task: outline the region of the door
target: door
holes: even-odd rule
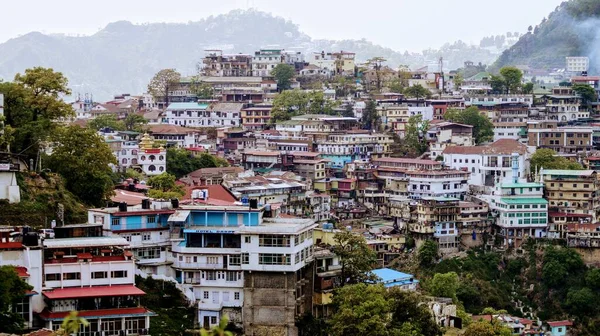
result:
[[[210,321],[209,316],[204,316],[203,319],[203,328],[207,330],[210,330]]]

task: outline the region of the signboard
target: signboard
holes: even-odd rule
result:
[[[9,171],[11,166],[10,162],[5,164],[0,164],[0,171]]]

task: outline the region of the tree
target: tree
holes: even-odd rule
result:
[[[522,86],[522,93],[525,94],[533,94],[534,88],[534,83],[530,82],[531,83],[527,83]]]
[[[271,113],[271,122],[274,123],[291,119],[291,117],[309,113],[314,114],[334,114],[334,108],[337,106],[338,102],[327,99],[326,100],[322,91],[315,91],[307,92],[299,90],[287,90],[278,94],[273,101],[273,107]]]
[[[47,166],[53,171],[65,177],[67,189],[77,196],[81,201],[88,205],[99,206],[113,194],[113,186],[111,164],[118,164],[110,148],[103,139],[93,130],[76,126],[68,126],[59,130],[54,139],[54,147]]]
[[[395,78],[388,84],[388,88],[390,92],[395,93],[402,93],[405,87],[399,78]]]
[[[472,323],[467,327],[465,331],[464,336],[510,336],[513,334],[509,328],[503,326],[497,321],[493,318],[492,322],[482,320]]]
[[[183,189],[181,185],[177,185],[175,176],[165,172],[159,175],[154,176],[148,179],[148,184],[153,188],[148,192],[149,197],[153,198],[162,199],[172,199],[179,198],[185,195],[185,191]]]
[[[195,155],[188,151],[182,148],[167,148],[167,172],[173,175],[177,178],[180,178],[185,175],[199,169],[204,168],[223,167],[228,166],[228,162],[223,159],[207,153],[203,153],[199,155]]]
[[[271,71],[271,76],[273,76],[277,82],[278,88],[279,91],[283,91],[287,90],[291,88],[291,82],[294,77],[296,73],[295,69],[292,65],[281,63],[274,67]]]
[[[63,335],[65,336],[70,335],[74,335],[78,334],[82,326],[87,327],[90,323],[84,318],[77,315],[79,315],[77,311],[71,311],[65,318],[62,323],[61,326],[57,332],[57,335]]]
[[[585,84],[574,84],[572,87],[574,93],[575,93],[580,96],[582,101],[582,105],[589,107],[591,102],[593,102],[597,101],[597,94],[593,87],[589,85]]]
[[[149,121],[142,116],[142,115],[137,114],[133,114],[129,113],[123,121],[124,126],[125,130],[130,131],[140,132],[140,133],[145,131],[145,127],[144,127],[148,122]]]
[[[587,286],[591,288],[600,288],[600,269],[596,268],[592,268],[587,271],[585,277],[585,281]]]
[[[153,96],[156,101],[159,101],[162,97],[167,107],[169,104],[169,95],[172,90],[180,83],[181,75],[174,69],[164,69],[156,73],[148,85],[148,92]]]
[[[479,144],[489,141],[493,139],[493,124],[485,115],[481,114],[477,107],[472,106],[465,109],[466,110],[449,109],[444,115],[444,119],[451,122],[459,123],[473,126],[473,137],[476,143]]]
[[[448,273],[436,273],[433,278],[430,285],[430,292],[433,296],[451,298],[456,302],[456,296],[457,290],[459,286],[459,278],[456,272],[450,272]]]
[[[430,266],[434,264],[438,257],[438,244],[431,240],[426,240],[423,244],[418,251],[418,256],[420,265],[425,267]]]
[[[24,74],[17,74],[12,82],[0,82],[0,93],[4,94],[4,129],[6,133],[3,137],[4,147],[16,153],[21,153],[31,159],[37,159],[49,135],[55,133],[60,121],[73,116],[74,113],[70,105],[63,101],[60,97],[70,94],[67,78],[61,72],[55,72],[49,68],[36,67],[31,69],[27,69]]]
[[[464,82],[464,78],[462,74],[461,73],[457,73],[454,77],[454,82],[455,88],[460,89],[460,88]]]
[[[202,99],[212,99],[214,96],[214,89],[212,85],[211,84],[200,81],[198,76],[194,76],[191,80],[190,90],[195,94],[197,98]]]
[[[519,92],[522,84],[522,80],[523,74],[521,70],[515,67],[504,67],[500,69],[500,74],[504,80],[506,90],[507,88],[507,93],[515,93]]]
[[[537,173],[541,168],[548,169],[573,170],[581,170],[583,169],[582,165],[576,162],[571,161],[564,157],[558,156],[554,150],[545,148],[540,148],[535,151],[531,158],[530,163],[530,167],[532,172]]]
[[[349,117],[354,118],[355,116],[353,106],[351,103],[347,103],[344,107],[342,114],[343,117]]]
[[[24,321],[20,314],[14,312],[13,308],[20,302],[23,300],[27,290],[34,289],[20,278],[14,267],[15,266],[5,265],[0,267],[0,333],[19,333],[22,329]]]
[[[424,153],[428,150],[428,144],[425,137],[426,134],[429,129],[429,120],[423,120],[422,115],[416,115],[410,117],[405,127],[405,134],[404,139],[405,145],[412,149],[416,150],[416,156],[419,156]]]
[[[218,325],[212,328],[211,330],[201,329],[200,334],[202,336],[231,336],[235,335],[230,331],[227,331],[226,328],[228,324],[228,320],[229,320],[227,316],[223,316],[220,320]]]
[[[367,67],[371,68],[374,71],[375,75],[375,81],[376,89],[379,93],[381,91],[383,80],[381,72],[382,68],[382,64],[387,61],[385,58],[381,57],[374,57],[372,58],[367,60],[366,63]]]
[[[349,231],[344,230],[335,234],[334,241],[333,252],[340,258],[341,270],[341,285],[358,283],[374,279],[371,271],[376,262],[376,253],[369,248],[364,238]]]
[[[571,313],[575,316],[593,316],[598,310],[598,306],[596,305],[598,297],[591,289],[585,287],[580,289],[576,289],[572,288],[568,291],[565,303]]]
[[[416,85],[408,87],[404,89],[404,94],[409,97],[413,97],[417,99],[426,98],[430,98],[431,96],[431,91],[430,91],[424,87],[419,84],[416,84]]]
[[[374,100],[370,100],[366,102],[366,106],[363,112],[362,117],[362,123],[363,129],[379,131],[381,120],[377,110],[377,105]]]
[[[87,124],[88,127],[96,131],[98,131],[105,128],[109,128],[116,131],[122,131],[126,129],[123,123],[117,119],[116,115],[112,114],[105,114],[107,115],[102,115],[90,120]]]
[[[386,297],[386,289],[381,285],[356,284],[343,287],[336,290],[333,297],[333,306],[335,312],[329,321],[331,336],[353,336],[357,335],[388,336],[388,325],[390,322],[390,311],[391,305],[389,301]]]
[[[421,297],[416,293],[403,290],[397,287],[388,288],[388,296],[391,300],[392,305],[391,309],[392,315],[392,320],[389,329],[391,329],[390,335],[395,335],[402,336],[415,334],[419,336],[423,335],[434,336],[441,334],[441,329],[435,321],[427,305],[422,304]]]
[[[492,93],[497,94],[502,94],[506,93],[505,82],[503,78],[503,77],[495,75],[491,75],[489,82],[492,90]]]

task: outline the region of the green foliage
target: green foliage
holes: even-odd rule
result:
[[[121,131],[125,130],[124,124],[117,119],[116,115],[112,114],[105,114],[107,115],[102,115],[88,121],[87,126],[92,129],[97,131],[104,128],[109,128],[117,131]]]
[[[395,78],[387,85],[390,93],[403,93],[404,90],[406,86],[403,83],[399,78]]]
[[[571,86],[573,87],[572,88],[575,93],[581,97],[582,101],[582,105],[587,106],[592,102],[598,101],[597,100],[597,94],[595,90],[591,85],[583,84],[575,84]]]
[[[456,301],[457,290],[459,286],[459,278],[456,272],[450,272],[448,273],[439,273],[435,274],[430,284],[430,292],[433,296],[451,298]]]
[[[214,96],[214,89],[212,85],[211,84],[200,81],[197,77],[193,77],[191,80],[190,90],[195,94],[198,99],[212,99]]]
[[[537,172],[540,168],[549,169],[574,170],[581,170],[583,169],[582,165],[576,162],[571,161],[564,157],[558,156],[554,150],[550,149],[540,148],[535,151],[531,158],[530,163],[530,168],[532,172]]]
[[[156,99],[154,100],[161,101],[162,98],[168,107],[169,101],[169,92],[176,88],[180,81],[181,75],[174,69],[163,69],[156,73],[149,83],[147,88],[149,93]]]
[[[363,112],[362,117],[362,125],[363,129],[372,130],[378,131],[381,127],[381,118],[378,114],[377,109],[377,104],[374,100],[370,100],[366,102],[366,106]]]
[[[34,289],[20,278],[14,267],[9,265],[0,266],[0,333],[19,333],[22,329],[24,321],[20,315],[13,312],[12,307],[22,300],[27,290]]]
[[[275,78],[278,86],[278,90],[281,91],[287,90],[291,88],[291,81],[294,77],[296,73],[293,66],[288,64],[280,63],[274,67],[271,71],[271,75]]]
[[[534,83],[530,83],[523,84],[521,92],[524,94],[533,94],[534,88]]]
[[[493,123],[475,107],[469,107],[463,110],[449,109],[444,115],[444,119],[451,122],[459,123],[473,126],[473,137],[476,143],[479,144],[489,141],[493,139]]]
[[[494,320],[491,322],[481,320],[470,324],[465,331],[464,336],[511,336],[512,334],[510,329],[501,325],[498,321]]]
[[[413,86],[411,86],[404,89],[403,93],[408,97],[412,97],[417,99],[430,98],[431,96],[431,91],[424,87],[419,84]]]
[[[436,261],[438,257],[439,253],[439,249],[438,245],[435,241],[431,240],[427,240],[418,250],[418,257],[420,265],[425,267],[433,265]]]
[[[66,335],[70,335],[79,333],[81,326],[86,327],[90,324],[85,318],[78,316],[78,311],[71,311],[65,318],[62,323],[60,328]]]
[[[95,206],[102,206],[104,201],[110,198],[113,193],[112,171],[109,164],[118,164],[111,150],[104,140],[92,130],[74,126],[68,126],[61,129],[55,136],[54,149],[48,160],[47,166],[54,172],[61,174],[66,179],[66,187],[84,203]]]
[[[158,314],[150,319],[150,332],[152,336],[180,336],[184,335],[186,330],[193,329],[194,316],[196,313],[195,307],[189,307],[186,299],[183,294],[179,291],[174,283],[167,281],[156,280],[151,277],[144,279],[136,275],[136,286],[146,293],[141,300],[141,305]]]
[[[298,328],[299,336],[328,336],[328,325],[324,318],[316,318],[311,314],[307,314],[302,316],[298,321],[297,319],[296,325]]]
[[[149,122],[142,115],[136,114],[128,114],[124,120],[123,119],[124,128],[128,131],[143,132],[146,130],[145,125]]]
[[[390,327],[390,335],[404,336],[403,332],[410,332],[410,336],[416,332],[418,336],[440,335],[441,329],[433,319],[430,311],[426,305],[422,304],[422,298],[417,294],[413,292],[407,291],[397,288],[389,288],[388,295],[391,299],[392,305],[391,309],[392,315],[392,321]],[[393,331],[398,329],[400,333]]]
[[[565,304],[569,311],[575,316],[593,316],[598,312],[598,308],[596,300],[598,299],[598,295],[589,288],[585,287],[580,289],[576,289],[572,288],[568,291]]]
[[[335,243],[332,249],[335,254],[340,258],[342,284],[351,283],[349,284],[364,282],[373,279],[371,271],[376,263],[376,252],[369,248],[364,237],[355,234],[349,231],[344,230],[335,234],[334,239]]]
[[[271,122],[274,123],[291,119],[290,117],[307,114],[326,114],[331,115],[335,114],[334,109],[339,104],[336,101],[325,99],[323,91],[310,91],[308,92],[295,89],[284,91],[278,94],[273,101],[273,108],[271,114]]]
[[[11,132],[1,142],[9,142],[11,152],[21,153],[30,158],[36,158],[44,142],[55,132],[58,125],[57,121],[74,115],[71,106],[63,101],[61,96],[71,94],[66,77],[61,72],[55,72],[49,68],[36,67],[31,69],[27,69],[24,74],[17,74],[12,82],[0,82],[0,93],[4,94],[5,120],[5,128]]]
[[[416,156],[419,156],[424,153],[428,150],[428,144],[425,137],[430,125],[428,120],[423,120],[422,115],[416,115],[410,117],[405,127],[405,135],[403,140],[405,144],[408,148],[414,149]]]
[[[162,199],[170,199],[179,198],[185,195],[185,192],[182,186],[176,184],[176,177],[166,172],[159,175],[154,176],[148,179],[148,184],[153,188],[148,192],[149,197],[153,198]]]
[[[330,330],[332,336],[368,335],[377,336],[388,336],[388,326],[391,321],[389,312],[391,307],[390,301],[387,297],[386,289],[381,285],[375,285],[357,284],[342,287],[337,290],[333,297],[333,305],[335,313],[329,320]]]
[[[222,316],[218,325],[209,330],[203,329],[201,329],[200,334],[202,336],[233,336],[234,334],[230,331],[226,330],[227,324],[228,326],[228,317],[226,316]]]
[[[223,159],[207,153],[203,153],[199,155],[195,155],[188,151],[182,148],[167,148],[167,173],[174,175],[177,179],[187,174],[199,169],[203,168],[224,167],[229,165],[227,161]]]
[[[521,89],[522,83],[521,83],[523,75],[522,71],[515,67],[504,67],[500,69],[500,75],[503,80],[504,88],[506,89],[506,93],[518,93]]]

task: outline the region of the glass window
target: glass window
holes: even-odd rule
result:
[[[91,278],[94,279],[101,279],[108,278],[108,273],[105,271],[99,271],[97,272],[92,272],[91,274]]]
[[[125,270],[122,270],[118,271],[112,271],[111,274],[111,278],[126,278],[127,276],[127,271]]]
[[[242,264],[249,264],[249,254],[247,253],[242,253],[241,258]]]
[[[260,254],[259,255],[259,264],[264,265],[291,265],[291,258],[289,254],[276,254],[266,253],[262,253]]]

